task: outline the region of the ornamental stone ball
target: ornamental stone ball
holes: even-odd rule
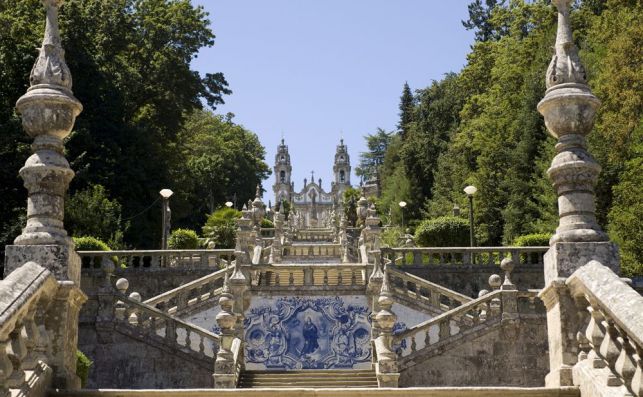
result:
[[[126,292],[129,287],[129,282],[128,280],[124,278],[121,278],[116,281],[115,285],[118,291],[122,293],[123,294]]]
[[[483,290],[480,290],[478,294],[478,298],[479,298],[489,293],[489,290],[485,289],[481,289]]]
[[[492,290],[496,290],[501,286],[502,282],[502,278],[497,274],[493,274],[489,277],[488,282],[489,284],[492,289]]]
[[[129,298],[137,302],[141,302],[142,301],[142,297],[141,297],[140,293],[136,292],[132,292],[129,296]]]

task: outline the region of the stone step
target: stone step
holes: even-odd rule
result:
[[[532,388],[510,387],[441,387],[381,389],[373,388],[354,390],[344,390],[344,388],[319,388],[283,387],[275,390],[255,389],[233,390],[213,389],[175,389],[153,390],[105,390],[52,390],[47,393],[48,397],[220,397],[225,396],[248,397],[265,397],[269,396],[290,397],[580,397],[580,391],[578,387]]]
[[[241,373],[239,384],[239,388],[326,388],[331,387],[350,388],[373,388],[377,387],[377,380],[374,371],[362,370],[302,370],[300,371],[245,371]]]

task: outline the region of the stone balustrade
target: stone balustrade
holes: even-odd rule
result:
[[[198,308],[206,302],[216,297],[220,294],[225,275],[228,269],[223,269],[218,271],[151,298],[144,301],[143,303],[169,314],[183,313],[189,310]]]
[[[284,249],[283,255],[284,259],[292,259],[304,257],[312,257],[316,256],[325,257],[340,257],[343,251],[341,244],[334,244],[298,243]]]
[[[260,236],[265,239],[266,238],[267,238],[271,239],[275,237],[275,233],[276,229],[274,228],[260,228]]]
[[[389,274],[391,289],[399,296],[405,297],[414,303],[421,303],[442,312],[470,302],[471,298],[444,287],[408,273],[387,266],[387,271]]]
[[[5,397],[21,392],[27,395],[34,393],[44,394],[51,385],[52,371],[51,364],[52,348],[51,343],[58,343],[50,337],[51,324],[46,324],[47,309],[58,289],[58,284],[52,273],[34,262],[28,262],[15,270],[0,282],[0,396]]]
[[[461,333],[468,329],[500,318],[502,311],[502,295],[503,291],[497,290],[469,302],[406,330],[394,336],[394,343],[398,348],[399,357],[407,357],[431,345],[443,342],[453,336]]]
[[[412,248],[381,248],[382,256],[392,264],[398,266],[453,265],[461,266],[466,265],[492,265],[499,266],[503,259],[510,256],[518,266],[529,265],[543,266],[543,257],[549,247],[414,247]]]
[[[185,348],[202,356],[215,358],[218,347],[220,337],[216,334],[172,316],[157,309],[140,302],[140,295],[133,293],[128,296],[117,292],[115,298],[118,300],[114,306],[114,317],[116,324],[135,329],[141,336],[163,338],[168,344],[173,346],[177,345]]]
[[[578,362],[573,370],[574,383],[580,385],[582,395],[591,390],[601,390],[603,395],[633,395],[639,397],[643,396],[643,298],[607,267],[596,261],[592,261],[574,272],[566,281],[575,302],[581,327],[576,335],[578,346]]]
[[[112,251],[79,251],[78,253],[81,257],[82,270],[97,269],[104,269],[108,265],[113,265],[123,267],[132,270],[171,268],[209,268],[218,269],[230,265],[234,259],[234,249],[216,249],[212,250],[206,249],[204,250],[134,250]]]
[[[366,283],[367,266],[354,264],[280,264],[278,265],[270,265],[252,266],[256,285],[263,287],[291,287],[295,289],[302,286],[312,286],[332,288],[338,290],[342,288],[358,287],[363,288]]]
[[[319,242],[332,242],[335,238],[336,234],[333,229],[321,228],[308,228],[306,229],[301,229],[296,231],[294,237],[296,241]]]

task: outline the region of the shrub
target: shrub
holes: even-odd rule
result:
[[[172,231],[172,232],[168,240],[168,248],[173,249],[197,249],[199,245],[198,237],[195,231],[188,229],[176,229]]]
[[[65,226],[71,235],[76,236],[95,236],[100,239],[110,242],[111,246],[119,247],[122,245],[123,235],[127,230],[129,226],[128,222],[123,223],[121,219],[122,207],[120,203],[115,199],[110,199],[107,190],[101,185],[92,185],[85,189],[78,191],[69,197],[65,202]]]
[[[271,220],[264,218],[261,221],[261,228],[274,228],[274,224]]]
[[[514,239],[513,244],[515,246],[523,247],[542,246],[549,246],[549,240],[552,236],[551,234],[543,233],[535,233],[533,234],[529,234],[520,236]]]
[[[383,246],[388,247],[398,247],[402,244],[400,240],[405,236],[401,227],[391,227],[384,230],[381,235],[381,239]]]
[[[72,238],[74,242],[76,251],[111,251],[111,249],[106,243],[99,239],[91,236],[84,236],[80,237],[74,237]],[[91,267],[92,263],[90,257],[82,258],[82,265],[85,269]],[[93,261],[93,268],[101,268],[100,258],[96,256]],[[118,259],[115,255],[110,258],[116,267],[118,264]]]
[[[234,248],[236,236],[236,219],[241,218],[241,212],[234,209],[233,208],[223,207],[210,214],[202,230],[207,242],[214,242],[216,248]]]
[[[415,241],[418,246],[426,246],[443,247],[447,246],[454,247],[463,247],[469,245],[469,225],[468,221],[462,218],[451,216],[445,216],[422,221],[418,226],[415,233]]]
[[[99,239],[91,236],[85,236],[81,237],[72,237],[75,244],[77,251],[110,251],[111,249],[106,243]]]
[[[87,382],[90,367],[94,364],[84,353],[77,349],[76,354],[77,361],[76,364],[76,375],[80,378],[82,387],[85,387]]]

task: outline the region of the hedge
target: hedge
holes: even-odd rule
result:
[[[274,224],[271,220],[264,218],[261,221],[261,228],[274,228]]]
[[[111,249],[106,243],[99,239],[91,236],[83,236],[79,237],[74,237],[72,238],[74,242],[76,251],[111,251]],[[85,256],[82,260],[82,267],[87,268],[92,267],[91,258]],[[99,257],[95,257],[93,263],[93,268],[101,268],[101,260]],[[111,259],[115,266],[118,266],[118,257],[112,255]]]
[[[513,244],[515,246],[523,247],[538,246],[549,246],[549,241],[552,236],[551,234],[543,233],[535,233],[533,234],[529,234],[520,236],[514,239]]]
[[[461,217],[447,216],[425,220],[420,223],[416,229],[415,236],[415,242],[417,246],[448,247],[465,247],[469,245],[469,222]]]
[[[183,229],[179,228],[172,231],[172,232],[168,240],[168,249],[197,249],[199,245],[199,242],[197,234],[195,231],[188,229]]]

